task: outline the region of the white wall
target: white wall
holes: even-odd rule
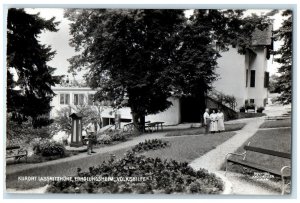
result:
[[[150,115],[146,116],[146,121],[157,122],[165,122],[164,125],[175,125],[180,123],[180,100],[176,98],[169,98],[168,100],[172,102],[173,105],[166,110],[157,114],[153,115]]]
[[[238,54],[237,49],[230,47],[228,51],[224,52],[221,52],[221,57],[217,60],[218,68],[216,68],[216,72],[219,76],[219,79],[213,83],[213,87],[218,91],[223,93],[227,95],[231,95],[235,97],[239,106],[243,106],[246,96],[247,98],[246,83],[246,59],[245,55]]]
[[[249,59],[249,52],[245,55],[238,54],[237,49],[230,47],[229,51],[223,52],[221,54],[222,57],[218,59],[218,68],[216,69],[216,73],[219,74],[219,79],[213,83],[213,85],[217,91],[221,92],[227,95],[232,95],[236,98],[237,102],[237,107],[241,107],[245,104],[245,100],[255,99],[255,103],[257,107],[263,106],[263,102],[264,98],[267,98],[267,88],[264,88],[264,73],[267,68],[266,49],[263,47],[257,47],[253,50],[257,55],[253,58]],[[249,70],[255,70],[255,87],[250,87],[250,79],[251,71]],[[246,71],[248,68],[248,84],[246,88]]]
[[[267,50],[262,47],[257,47],[254,51],[257,53],[256,57],[250,65],[250,70],[255,70],[256,73],[255,78],[256,76],[255,83],[255,87],[249,87],[248,90],[248,99],[255,99],[255,103],[257,107],[263,106],[263,102],[266,97],[267,99],[267,88],[264,87],[264,75],[267,68],[266,51]]]
[[[87,104],[88,98],[88,94],[93,94],[97,91],[92,90],[89,88],[83,88],[65,87],[53,87],[52,89],[55,93],[56,95],[52,100],[50,104],[53,107],[50,113],[50,116],[55,118],[57,110],[59,110],[64,107],[66,107],[69,105],[60,104],[60,94],[70,94],[70,106],[74,106],[74,94],[84,94],[84,102],[86,102]]]

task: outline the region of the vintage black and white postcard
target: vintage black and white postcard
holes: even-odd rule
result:
[[[69,193],[128,194],[241,195],[290,195],[293,187],[292,155],[292,84],[294,11],[292,7],[280,8],[274,7],[254,9],[235,7],[203,8],[199,6],[190,9],[158,8],[153,9],[125,7],[116,8],[100,7],[68,7],[54,8],[10,6],[6,9],[6,71],[6,128],[5,181],[7,193]]]

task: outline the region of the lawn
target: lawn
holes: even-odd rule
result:
[[[162,159],[171,159],[182,162],[190,162],[199,157],[203,155],[217,146],[221,144],[237,133],[234,132],[225,132],[221,133],[212,134],[204,135],[191,136],[177,137],[172,137],[161,139],[165,141],[168,141],[170,146],[159,150],[154,150],[141,153],[146,156],[154,158],[158,157]]]
[[[167,133],[166,135],[167,137],[172,136],[192,135],[197,135],[206,133],[204,128],[192,128],[190,129],[184,129],[178,130],[171,132]],[[236,131],[241,129],[247,124],[243,123],[236,123],[234,124],[225,124],[225,131],[227,132],[232,131]]]
[[[291,151],[291,129],[287,128],[283,129],[260,130],[243,144],[250,142],[250,146],[260,147],[261,148],[290,153]],[[284,165],[290,165],[290,160],[286,159],[258,153],[252,152],[247,152],[247,161],[251,162],[258,163],[266,167],[276,168],[280,170]],[[243,172],[242,167],[238,165],[234,165],[229,167],[229,171]],[[240,153],[244,152],[242,145],[235,153]],[[251,174],[253,173],[253,170],[246,170]],[[222,169],[225,169],[224,165]]]
[[[259,127],[262,128],[269,128],[284,127],[291,127],[291,119],[285,119],[281,120],[276,120],[270,121],[266,121]]]

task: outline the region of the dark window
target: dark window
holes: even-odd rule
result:
[[[248,85],[248,70],[246,70],[246,88]]]
[[[70,101],[70,94],[60,94],[60,104],[71,104],[69,103]]]
[[[264,87],[267,88],[269,87],[269,72],[265,72],[264,79]]]
[[[64,104],[64,94],[60,94],[60,104]]]
[[[70,102],[70,94],[65,94],[65,104],[68,104],[69,106]]]
[[[250,104],[254,104],[255,100],[254,99],[250,99]]]
[[[251,70],[251,74],[250,78],[251,76],[250,81],[250,87],[255,87],[255,70]]]
[[[74,94],[74,105],[83,105],[84,103],[84,94]]]
[[[79,105],[83,105],[84,103],[84,94],[79,94]]]
[[[78,105],[78,94],[74,94],[74,105]]]
[[[88,105],[93,105],[94,94],[93,96],[93,94],[88,94]]]

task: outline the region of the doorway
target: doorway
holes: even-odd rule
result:
[[[182,97],[180,101],[181,120],[181,123],[191,123],[200,122],[201,120],[201,102],[199,98],[193,97]]]

